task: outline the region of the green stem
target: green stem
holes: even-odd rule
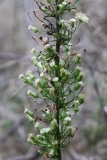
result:
[[[61,148],[60,143],[60,136],[59,121],[60,108],[59,103],[59,95],[57,91],[58,96],[57,94],[56,99],[57,100],[55,100],[57,112],[56,115],[57,122],[58,124],[57,135],[56,135],[58,143],[57,155],[58,157],[57,156],[58,160],[62,160],[61,153],[61,151],[60,146]],[[58,39],[56,39],[56,50],[55,63],[57,67],[58,65],[58,71],[56,71],[55,76],[58,77],[59,77],[59,62],[60,58],[59,60],[60,50],[60,40]],[[57,14],[56,20],[56,32],[59,36],[59,14]],[[59,8],[58,5],[58,0],[56,0],[56,13],[58,13]]]

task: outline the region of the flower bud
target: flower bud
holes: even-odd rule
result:
[[[81,81],[79,82],[78,82],[74,88],[74,90],[78,90],[79,88],[83,86],[83,82]]]
[[[84,72],[80,72],[79,76],[76,78],[76,81],[81,81],[84,76],[85,76]]]
[[[64,117],[64,122],[63,123],[67,126],[69,126],[71,122],[71,118],[70,117],[66,117],[65,119]]]
[[[75,59],[74,60],[75,64],[81,63],[80,62],[80,61],[82,57],[82,55],[81,54],[77,54]]]
[[[29,25],[28,30],[32,30],[36,33],[39,31],[38,28],[32,27],[34,26]]]
[[[39,57],[40,55],[41,54],[34,49],[36,48],[32,48],[31,53],[33,53],[37,56],[35,57]]]
[[[30,111],[26,108],[24,111],[24,113],[25,113],[34,118],[34,113]]]
[[[78,95],[79,101],[79,103],[82,104],[84,103],[84,99],[85,95],[84,94],[80,94]]]
[[[50,96],[54,96],[54,93],[55,89],[53,88],[48,88]]]
[[[35,80],[35,76],[33,75],[31,71],[27,71],[26,74],[28,75],[31,80]]]
[[[32,96],[35,98],[39,98],[38,94],[33,92],[30,90],[28,90],[27,95]]]
[[[37,66],[37,64],[36,57],[34,55],[32,58],[31,56],[31,61],[33,61],[34,65]]]
[[[58,82],[59,78],[57,77],[56,77],[51,80],[54,82]]]
[[[34,122],[34,118],[30,116],[27,114],[26,117],[27,117],[29,121],[33,123]]]
[[[70,19],[69,21],[72,28],[74,28],[75,27],[76,19]]]
[[[58,126],[57,121],[54,117],[53,121],[51,121],[51,128],[54,129]]]
[[[41,9],[42,11],[46,13],[47,11],[46,7],[42,6]]]

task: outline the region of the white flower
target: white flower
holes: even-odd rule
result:
[[[31,71],[27,71],[26,74],[27,75],[32,74],[32,72]]]
[[[80,76],[84,77],[85,75],[85,73],[84,72],[80,72]]]
[[[23,74],[21,74],[20,73],[19,78],[25,78]]]
[[[52,63],[51,61],[50,65],[52,67],[56,66],[55,65],[55,63],[52,59]]]
[[[38,62],[37,65],[38,67],[43,68],[41,62]]]
[[[40,123],[38,122],[36,122],[35,126],[37,129],[40,125]]]
[[[35,136],[33,135],[35,134],[31,133],[28,135],[28,138],[32,139],[31,138]]]
[[[27,113],[28,111],[27,107],[24,111],[24,113]]]
[[[77,66],[76,69],[80,71],[83,69],[79,66]]]
[[[28,90],[27,93],[27,95],[31,95],[32,91],[30,90]]]
[[[65,22],[64,20],[60,20],[59,24],[60,23],[61,24]]]
[[[40,79],[36,79],[35,82],[36,86],[40,81]]]
[[[48,133],[52,130],[48,127],[48,128],[45,129],[45,132]]]
[[[89,22],[89,18],[83,13],[79,12],[77,12],[75,16],[75,18],[76,18],[81,22],[88,23]]]
[[[83,82],[81,81],[77,83],[81,86],[83,86]]]
[[[56,77],[52,79],[54,80],[52,81],[56,82],[60,79],[57,77]]]
[[[77,100],[75,101],[74,102],[75,105],[79,105],[79,101]]]
[[[57,124],[57,119],[56,121],[55,117],[51,123],[53,127],[55,127],[59,124]]]
[[[71,118],[70,117],[66,117],[65,119],[64,117],[64,121],[71,122]]]
[[[46,44],[45,47],[45,49],[49,48],[51,45],[50,44]]]
[[[62,6],[63,4],[64,6],[68,4],[66,2],[62,2]]]
[[[32,48],[31,53],[35,53],[36,52],[35,48]]]
[[[68,21],[70,22],[72,23],[73,21],[75,24],[76,20],[77,19],[73,19],[73,18]]]
[[[84,99],[85,95],[86,94],[80,94],[77,96],[81,99]]]
[[[51,151],[49,153],[50,155],[54,155],[54,150],[52,148]]]
[[[29,24],[28,30],[31,30],[32,28],[31,24],[30,26]]]
[[[40,130],[41,135],[42,134],[46,133],[46,129],[44,128]]]
[[[61,4],[58,5],[60,9],[61,8],[64,6]]]
[[[44,77],[45,76],[43,72],[41,72],[40,75],[40,77]]]
[[[55,140],[55,141],[52,142],[52,145],[55,145],[59,143]]]
[[[32,57],[31,58],[32,61],[36,60],[36,57],[34,56]]]
[[[50,82],[51,78],[49,75],[46,75],[46,77]]]

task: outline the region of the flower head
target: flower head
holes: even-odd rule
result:
[[[86,14],[79,12],[77,12],[75,16],[75,18],[79,20],[80,22],[87,23],[89,22],[89,19],[86,15]]]
[[[60,79],[57,77],[56,77],[52,79],[54,80],[52,81],[56,82]]]

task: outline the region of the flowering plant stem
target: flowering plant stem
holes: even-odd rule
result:
[[[60,78],[59,75],[59,58],[60,54],[59,56],[60,52],[60,41],[58,38],[56,41],[56,50],[55,63],[58,68],[58,71],[56,71],[56,77]],[[61,154],[60,139],[60,131],[58,126],[57,136],[58,144],[57,154],[58,156],[58,160],[62,160]],[[56,108],[57,112],[56,113],[56,117],[58,125],[59,127],[59,117],[60,107],[58,101],[59,94],[56,99]],[[56,18],[56,32],[58,36],[59,34],[59,15],[57,15]],[[57,14],[59,9],[58,5],[58,1],[56,0],[56,12]]]
[[[82,55],[76,51],[72,52],[72,46],[73,46],[71,42],[75,32],[82,23],[88,23],[89,19],[86,15],[80,12],[76,13],[75,17],[67,20],[63,20],[64,15],[73,10],[71,9],[76,9],[75,5],[80,0],[47,0],[48,5],[40,2],[36,1],[40,11],[45,12],[44,21],[43,21],[37,16],[36,11],[33,11],[34,15],[41,21],[46,32],[46,36],[38,39],[42,41],[44,47],[44,51],[37,52],[35,48],[30,51],[36,55],[30,58],[36,67],[40,78],[38,79],[31,71],[27,71],[27,78],[22,74],[18,76],[24,81],[24,82],[33,87],[34,91],[28,90],[27,94],[33,97],[39,108],[35,108],[36,113],[38,114],[38,109],[40,114],[41,115],[35,116],[35,112],[25,109],[26,116],[32,124],[33,123],[40,134],[39,133],[36,137],[33,133],[29,134],[27,141],[31,143],[40,147],[38,151],[44,158],[62,160],[61,148],[65,147],[70,143],[70,139],[74,136],[77,129],[72,127],[71,123],[76,114],[79,110],[79,106],[84,102],[84,94],[80,94],[80,93],[84,87],[82,80],[84,76],[84,72],[82,71],[81,64]],[[28,29],[33,31],[35,33],[41,33],[39,28],[34,27],[30,25]],[[45,108],[41,108],[37,101],[39,99],[43,100],[46,104]],[[55,19],[55,23],[50,23],[49,17],[53,17]],[[49,126],[46,128],[43,127],[44,123]],[[35,36],[31,37],[35,40]],[[72,115],[70,112],[68,111],[72,111]]]

